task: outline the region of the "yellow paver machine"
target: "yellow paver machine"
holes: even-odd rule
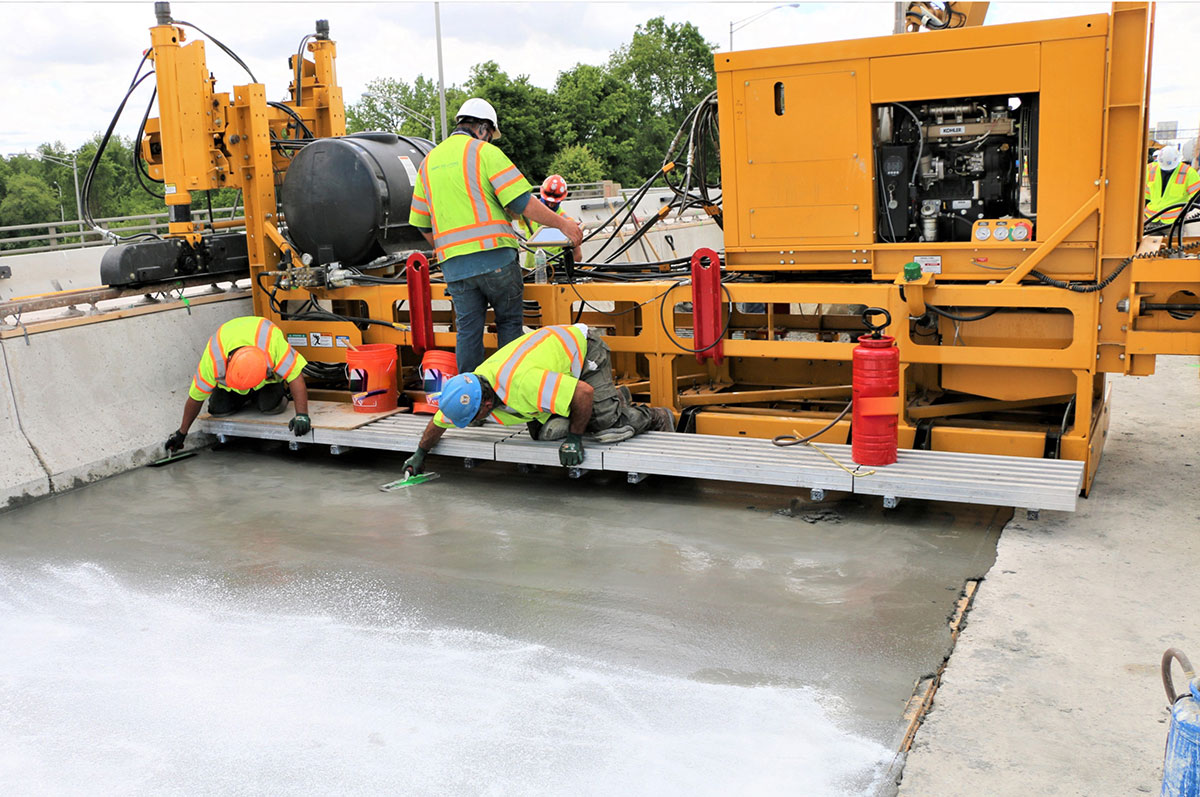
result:
[[[550,282],[526,284],[527,324],[585,323],[605,330],[620,380],[653,404],[671,406],[699,434],[759,438],[823,431],[819,442],[847,443],[853,434],[849,415],[830,426],[850,397],[852,348],[863,329],[862,308],[887,309],[900,360],[899,445],[903,448],[1085,462],[1085,492],[1099,464],[1109,416],[1106,374],[1152,374],[1156,354],[1200,355],[1200,262],[1180,231],[1178,243],[1141,235],[1153,6],[1118,2],[1110,14],[716,54],[717,90],[691,114],[658,176],[674,188],[672,207],[704,207],[723,228],[724,250],[642,265],[590,262],[556,270]],[[161,116],[149,124],[141,151],[169,189],[174,245],[201,253],[211,232],[187,220],[188,193],[226,185],[244,190],[247,248],[256,312],[276,320],[310,362],[344,364],[348,347],[366,343],[396,343],[409,375],[425,350],[454,346],[453,317],[436,267],[406,216],[416,169],[431,142],[385,133],[347,136],[326,27],[306,43],[314,60],[293,60],[290,101],[268,104],[262,84],[235,86],[231,94],[215,94],[199,43],[184,45],[166,10],[151,33]],[[620,213],[591,232],[594,241],[624,233]],[[113,266],[106,281],[137,281],[136,269]]]

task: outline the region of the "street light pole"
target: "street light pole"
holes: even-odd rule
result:
[[[438,81],[442,139],[444,141],[448,134],[447,127],[447,116],[443,69],[442,46],[439,3],[435,1],[434,6],[438,72]]]
[[[435,121],[432,117],[408,107],[398,102],[395,102],[396,107],[423,122],[428,122],[430,129],[430,140],[436,144]]]
[[[776,10],[783,8],[795,8],[800,7],[801,3],[790,3],[777,5],[755,14],[740,20],[730,22],[730,51],[733,51],[733,33],[746,27],[759,19]]]
[[[69,164],[72,169],[74,180],[75,195],[77,210],[77,219],[81,235],[84,232],[82,206],[77,166],[77,153],[72,152],[67,156],[50,155],[45,153],[33,153],[29,156],[35,159],[43,160],[65,166]]]

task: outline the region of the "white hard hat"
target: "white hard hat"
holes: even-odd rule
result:
[[[456,114],[456,119],[468,117],[490,121],[495,129],[494,139],[500,138],[500,133],[496,111],[490,103],[481,98],[470,98],[465,101]]]
[[[1181,160],[1181,155],[1179,149],[1174,145],[1169,145],[1159,150],[1156,155],[1156,159],[1163,170],[1168,171],[1174,170],[1179,164]]]

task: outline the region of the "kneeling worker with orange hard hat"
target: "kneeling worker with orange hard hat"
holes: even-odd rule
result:
[[[583,324],[547,326],[527,333],[500,349],[472,372],[455,376],[445,384],[439,398],[439,410],[425,428],[417,452],[404,463],[405,472],[421,474],[426,456],[449,427],[464,428],[490,418],[504,425],[527,424],[536,440],[563,440],[559,448],[559,462],[566,467],[580,466],[584,458],[583,434],[590,433],[598,442],[616,442],[646,431],[673,431],[674,418],[669,409],[631,404],[628,391],[614,385],[609,348],[600,335]]]
[[[180,427],[167,440],[165,447],[170,453],[182,449],[188,431],[207,398],[210,414],[217,417],[231,415],[253,401],[263,414],[279,414],[287,408],[289,388],[296,407],[296,415],[287,425],[298,438],[312,430],[308,414],[308,394],[302,371],[307,362],[288,342],[283,332],[269,320],[254,316],[233,319],[221,325],[206,345],[190,387]]]

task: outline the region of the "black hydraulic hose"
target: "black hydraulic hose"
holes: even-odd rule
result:
[[[90,207],[90,196],[92,184],[98,166],[118,121],[128,101],[138,86],[145,80],[155,74],[152,70],[142,75],[142,68],[148,59],[151,51],[147,50],[140,60],[130,85],[127,90],[99,144],[85,175],[81,189],[81,208],[84,219],[93,230],[111,240],[137,240],[149,238],[160,239],[157,234],[148,232],[127,236],[120,236],[99,226],[92,215]]]
[[[965,316],[949,312],[937,306],[926,304],[926,309],[935,314],[957,322],[970,322],[982,320],[996,313],[1000,308],[994,307],[975,315]]]
[[[172,24],[181,26],[190,27],[203,35],[215,44],[240,66],[245,70],[250,77],[253,83],[260,83],[245,62],[230,49],[220,41],[197,26],[187,22],[177,20],[173,20]]]
[[[721,286],[727,300],[728,306],[725,323],[717,338],[710,344],[700,349],[694,349],[683,345],[676,340],[667,327],[664,310],[668,302],[669,294],[676,288],[685,283],[681,281],[674,284],[664,292],[659,308],[660,323],[664,333],[670,342],[685,352],[693,354],[699,354],[713,349],[723,341],[729,330],[732,319],[734,305],[731,294],[722,281]],[[672,306],[672,316],[674,316],[674,310]]]
[[[776,436],[772,440],[773,445],[783,447],[806,444],[820,436],[831,429],[849,413],[852,407],[853,402],[848,402],[838,415],[826,425],[816,432],[799,438],[795,435],[784,434]]]
[[[149,100],[131,149],[131,154],[136,175],[142,188],[150,195],[160,199],[165,199],[165,195],[156,192],[146,184],[146,180],[161,184],[162,180],[155,180],[145,169],[139,150],[144,134],[146,124],[157,94],[157,87],[155,87]]]
[[[1176,231],[1178,229],[1178,242],[1173,245],[1179,246],[1183,246],[1184,227],[1186,222],[1186,218],[1196,206],[1198,200],[1200,200],[1200,192],[1194,193],[1184,205],[1178,216],[1174,221],[1168,234],[1168,238],[1167,243],[1168,247],[1172,246]]]
[[[1056,279],[1036,270],[1031,270],[1029,274],[1044,284],[1054,287],[1073,291],[1079,293],[1094,293],[1102,290],[1110,284],[1136,259],[1167,258],[1200,247],[1200,240],[1180,246],[1151,252],[1137,253],[1126,258],[1107,276],[1097,283],[1091,284],[1080,284]]]
[[[297,52],[294,67],[295,91],[295,96],[297,107],[302,105],[303,52],[307,42],[313,38],[315,34],[306,34],[301,40]]]
[[[1184,202],[1170,205],[1160,209],[1145,219],[1144,224],[1148,224],[1163,214],[1172,210],[1184,207],[1187,203],[1186,201]],[[1173,219],[1172,222],[1166,222],[1169,224],[1173,222]]]
[[[283,103],[270,100],[267,104],[271,107],[276,108],[283,111],[293,118],[299,127],[306,135],[310,139],[316,138],[315,136],[295,110]]]

